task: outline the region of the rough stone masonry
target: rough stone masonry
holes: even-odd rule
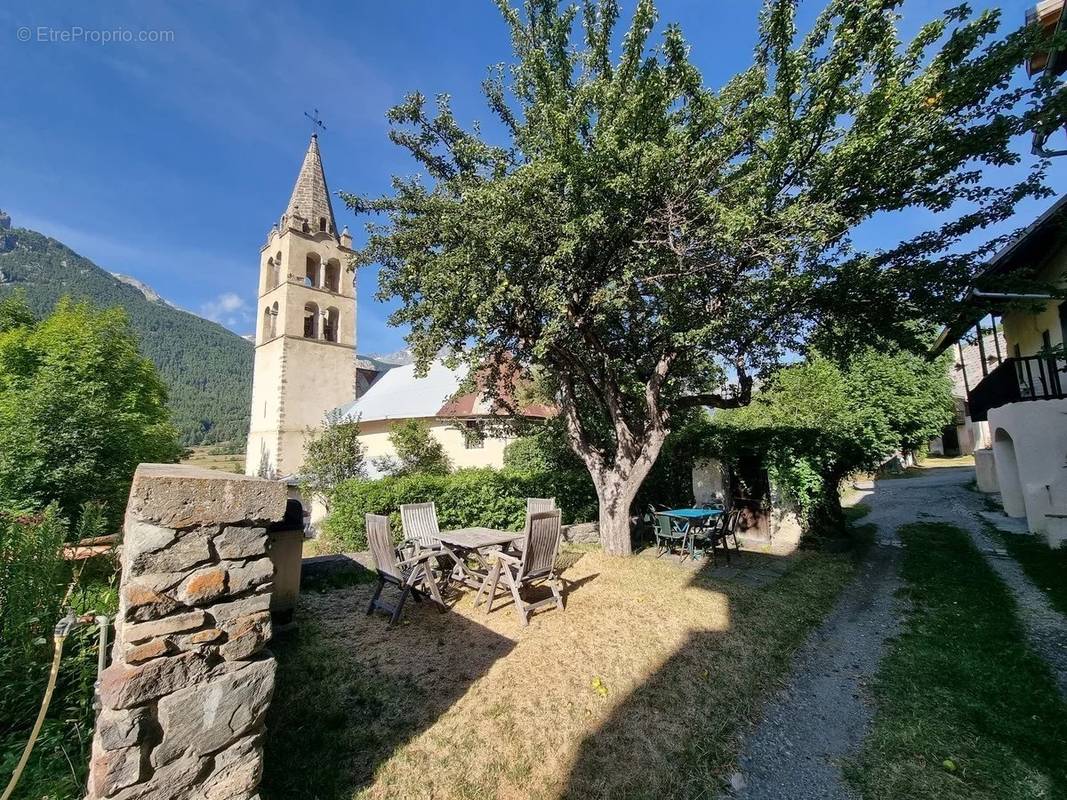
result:
[[[270,600],[273,574],[265,525],[283,519],[287,493],[283,483],[175,465],[141,465],[135,474],[125,518],[120,595],[112,664],[102,673],[87,800],[250,800],[256,797],[262,770],[262,733],[274,685],[275,661],[265,646],[271,636]]]

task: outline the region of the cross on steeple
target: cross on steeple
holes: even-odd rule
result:
[[[319,110],[315,107],[313,110],[314,114],[312,115],[305,111],[304,116],[311,120],[314,127],[318,127],[325,131],[326,128],[322,120],[319,116]]]

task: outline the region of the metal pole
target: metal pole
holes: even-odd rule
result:
[[[984,344],[984,335],[980,321],[976,324],[976,328],[978,336],[978,346],[981,364],[983,378],[988,377],[988,367],[986,361],[986,356]]]
[[[98,651],[98,679],[106,667],[107,659],[108,630],[109,618],[107,615],[97,615],[95,620],[99,628]]]
[[[961,343],[957,340],[957,345],[960,361],[960,365],[967,394],[969,395],[970,391],[966,368],[963,350]]]
[[[998,365],[1003,362],[1001,351],[999,344],[999,336],[997,331],[995,315],[990,315],[995,348]]]

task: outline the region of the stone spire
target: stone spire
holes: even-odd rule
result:
[[[322,230],[321,220],[325,220],[325,231],[337,239],[338,234],[328,188],[325,177],[316,134],[312,134],[309,146],[292,192],[283,220],[289,226],[305,232],[318,232]]]

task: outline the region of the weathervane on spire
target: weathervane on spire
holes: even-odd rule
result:
[[[322,120],[319,116],[319,110],[315,107],[313,110],[314,114],[312,115],[305,111],[303,115],[312,121],[314,133],[314,127],[321,128],[324,132],[326,128]]]

